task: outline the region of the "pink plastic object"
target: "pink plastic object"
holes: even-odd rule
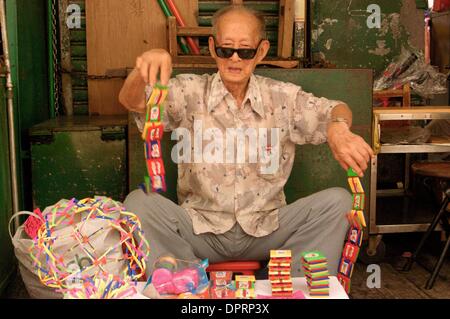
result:
[[[194,268],[188,268],[174,274],[173,277],[173,284],[175,288],[175,294],[179,294],[187,292],[191,292],[197,288],[199,283],[199,279],[198,270]]]
[[[42,214],[39,209],[37,209],[33,212],[42,218],[38,218],[34,216],[29,216],[25,222],[24,225],[24,229],[26,233],[31,239],[35,239],[37,236],[38,231],[44,222],[43,219]]]
[[[167,269],[163,268],[157,268],[153,273],[152,278],[152,282],[155,288],[158,292],[160,294],[174,294],[175,292],[175,287],[173,284],[173,275],[171,271]]]

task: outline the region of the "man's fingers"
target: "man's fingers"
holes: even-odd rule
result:
[[[363,156],[357,151],[353,153],[353,159],[355,160],[359,167],[362,171],[363,174],[366,169],[367,169],[368,165],[368,161],[366,161],[364,156]]]
[[[364,153],[367,160],[368,165],[371,165],[371,159],[375,156],[373,151],[371,147],[366,143],[364,143],[364,148],[362,150]]]
[[[367,169],[370,161],[373,156],[373,151],[369,145],[365,142],[363,138],[357,135],[353,134],[345,139],[341,140],[342,143],[338,143],[338,145],[330,146],[332,149],[334,157],[336,158],[342,167],[346,170],[350,167],[359,175],[357,176],[363,177],[363,174]]]
[[[160,65],[158,64],[153,63],[150,65],[149,78],[149,83],[151,87],[154,87],[156,85],[157,81],[157,76],[159,71]]]
[[[140,74],[144,82],[148,84],[149,82],[149,75],[148,77],[149,71],[149,65],[147,63],[143,62],[141,62],[139,69]]]
[[[365,147],[359,147],[357,150],[357,151],[362,158],[364,159],[366,164],[370,161],[370,156]]]
[[[161,67],[160,76],[161,84],[165,86],[168,84],[172,70],[171,62],[169,61],[165,62],[164,62]]]
[[[365,148],[367,151],[370,157],[370,158],[374,156],[374,153],[372,148],[366,143],[365,144]]]
[[[344,170],[347,171],[349,168],[348,164],[345,163],[347,162],[340,160],[338,160],[339,163]]]
[[[139,72],[144,82],[153,87],[157,84],[159,75],[162,85],[167,85],[169,81],[172,71],[172,60],[170,54],[166,50],[160,49],[155,49],[146,52],[142,55],[136,59],[136,68]]]
[[[349,167],[350,167],[359,175],[357,176],[363,177],[363,172],[359,165],[351,156],[347,156],[345,159],[345,161]]]

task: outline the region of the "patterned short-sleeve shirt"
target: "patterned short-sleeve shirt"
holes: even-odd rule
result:
[[[177,191],[179,203],[187,212],[192,219],[194,232],[198,234],[210,232],[220,234],[230,230],[237,221],[245,232],[256,237],[265,236],[278,229],[278,210],[287,204],[283,189],[292,169],[295,153],[295,144],[318,144],[326,142],[326,130],[332,108],[342,102],[318,97],[303,91],[300,86],[255,75],[251,76],[245,98],[240,107],[221,81],[221,76],[217,73],[212,75],[201,75],[187,74],[179,75],[169,81],[169,92],[165,105],[163,120],[166,131],[172,131],[172,138],[178,141],[172,157],[178,164],[178,176]],[[135,113],[138,129],[142,130],[144,115]],[[151,87],[146,87],[147,98],[151,92]]]

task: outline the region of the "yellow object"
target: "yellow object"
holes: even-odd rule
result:
[[[361,210],[357,211],[357,215],[362,226],[365,227],[366,227],[366,223],[363,211],[359,211]]]
[[[353,194],[360,194],[364,193],[364,189],[363,188],[360,180],[359,177],[349,177],[348,180],[349,185],[351,190]]]

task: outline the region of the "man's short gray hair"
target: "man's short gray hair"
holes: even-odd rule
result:
[[[228,13],[233,12],[243,12],[255,17],[258,22],[258,27],[260,36],[260,40],[266,39],[266,34],[265,30],[266,28],[265,21],[263,15],[259,12],[253,9],[246,7],[243,5],[229,5],[219,10],[213,15],[212,22],[212,34],[216,39],[218,28],[218,23],[222,17]]]

